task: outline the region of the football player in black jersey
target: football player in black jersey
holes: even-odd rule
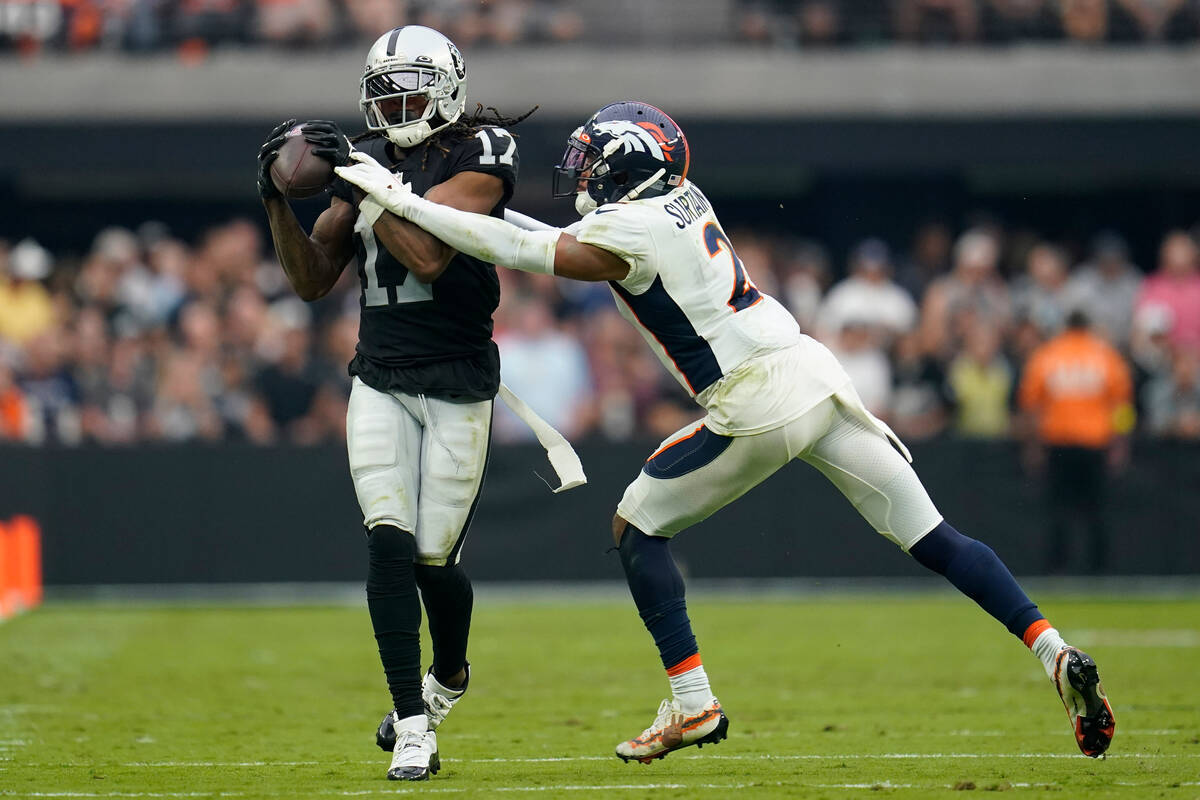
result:
[[[294,119],[274,130],[259,153],[259,183],[279,260],[297,294],[310,301],[327,294],[355,255],[361,287],[361,319],[347,423],[349,464],[367,532],[369,563],[366,587],[370,615],[394,707],[376,733],[380,746],[393,751],[388,779],[425,780],[440,767],[434,730],[466,690],[469,676],[466,652],[473,588],[459,564],[463,542],[478,500],[488,458],[493,401],[499,385],[499,355],[491,334],[500,288],[493,265],[457,252],[416,226],[391,214],[346,182],[334,181],[331,202],[307,235],[269,177],[269,167]],[[405,26],[380,36],[368,53],[359,96],[368,130],[353,142],[422,195],[462,210],[502,217],[516,180],[517,149],[514,137],[501,126],[519,120],[464,118],[467,73],[455,44],[429,27]],[[318,155],[344,165],[352,145],[333,122],[309,122],[301,130]],[[433,649],[432,667],[422,678],[419,647],[420,609],[418,586],[428,615]]]

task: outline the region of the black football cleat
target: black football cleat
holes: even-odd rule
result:
[[[378,747],[386,752],[392,752],[395,746],[396,738],[394,724],[397,720],[396,713],[394,710],[388,712],[380,723],[376,733],[376,743]]]
[[[1088,654],[1073,647],[1065,646],[1058,652],[1056,659],[1053,680],[1066,709],[1080,750],[1088,757],[1098,758],[1107,751],[1115,734],[1115,718],[1100,681],[1096,664]]]

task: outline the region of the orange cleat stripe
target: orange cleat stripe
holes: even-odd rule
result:
[[[692,719],[687,724],[682,727],[682,730],[686,732],[693,730],[704,724],[715,716],[717,712],[714,710],[709,710],[700,716]]]

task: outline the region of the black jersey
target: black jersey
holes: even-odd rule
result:
[[[371,228],[360,215],[353,228],[361,289],[359,343],[349,370],[374,389],[482,400],[495,396],[499,382],[499,356],[492,338],[492,315],[499,303],[499,282],[493,265],[457,252],[443,273],[431,284],[420,283],[376,238]],[[490,215],[501,218],[514,189],[517,169],[517,152],[514,137],[502,128],[482,126],[471,136],[450,140],[440,136],[397,157],[398,151],[383,137],[373,137],[354,145],[394,172],[419,196],[460,172],[481,172],[497,176],[503,183],[503,196]],[[333,195],[353,203],[350,185],[340,179],[334,182]]]

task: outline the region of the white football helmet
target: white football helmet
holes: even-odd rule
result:
[[[462,114],[466,103],[466,75],[464,61],[457,47],[441,33],[424,26],[410,25],[393,29],[378,38],[369,50],[360,87],[360,105],[364,113],[368,130],[382,133],[397,146],[405,148],[414,146],[456,121]],[[421,96],[427,100],[423,109],[410,109],[410,99]]]

